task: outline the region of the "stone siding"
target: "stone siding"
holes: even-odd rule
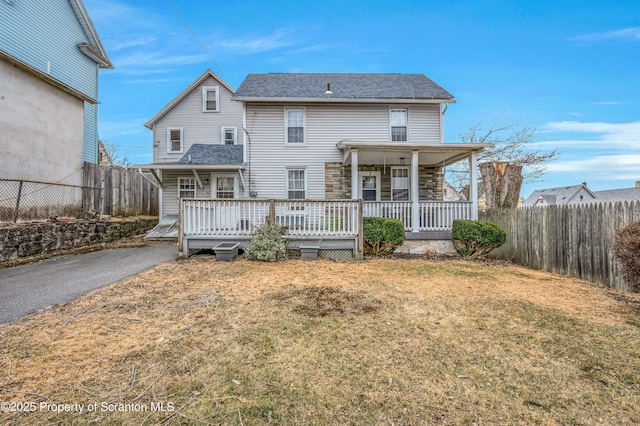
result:
[[[0,227],[0,262],[87,246],[98,243],[103,243],[145,233],[157,224],[157,219],[135,219],[137,220],[106,221],[77,220],[73,222],[43,223],[30,223],[18,224]]]
[[[351,199],[351,165],[345,166],[341,163],[325,163],[325,199]],[[420,165],[419,168],[419,200],[443,200],[444,193],[443,188],[443,184],[444,178],[442,168],[429,167]],[[359,171],[376,171],[381,173],[381,179],[380,196],[382,201],[387,201],[391,200],[391,167],[400,165],[388,165],[385,167],[381,165],[359,165]]]

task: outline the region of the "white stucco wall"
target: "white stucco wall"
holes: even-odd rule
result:
[[[0,178],[19,179],[82,185],[82,169],[83,129],[84,108],[83,101],[64,92],[20,69],[0,59]]]

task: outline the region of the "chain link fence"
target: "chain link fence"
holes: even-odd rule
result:
[[[22,180],[0,179],[0,222],[11,222],[41,220],[45,220],[52,216],[78,217],[86,210],[83,204],[83,194],[85,190],[101,189],[78,186]]]

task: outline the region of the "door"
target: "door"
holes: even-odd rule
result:
[[[238,180],[235,176],[227,174],[223,175],[212,175],[212,197],[223,202],[218,202],[215,212],[215,227],[218,229],[237,229],[240,223],[240,217],[239,204],[233,201],[238,197]]]
[[[358,191],[359,197],[366,201],[380,201],[381,175],[379,171],[372,171],[368,172],[358,172],[358,178],[359,186]]]

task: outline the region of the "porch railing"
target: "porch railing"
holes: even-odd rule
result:
[[[288,227],[290,236],[356,236],[361,232],[361,217],[384,217],[400,219],[406,231],[413,231],[413,203],[405,201],[399,202],[388,201],[374,202],[362,202],[357,200],[214,200],[182,199],[181,204],[181,228],[183,236],[249,236],[269,218],[273,217],[277,224]],[[418,201],[418,230],[423,231],[435,231],[450,230],[455,219],[471,219],[471,202],[461,201]]]
[[[288,234],[295,236],[358,236],[360,231],[360,200],[302,200],[298,201],[290,200],[211,200],[181,199],[181,219],[183,236],[249,236],[272,216],[277,224],[288,227]]]
[[[418,217],[419,223],[417,228],[421,231],[435,231],[450,230],[455,219],[471,219],[471,202],[465,201],[418,201],[419,214]],[[413,231],[412,216],[413,203],[409,201],[368,201],[363,203],[363,217],[382,217],[398,219],[403,222],[406,231]]]

